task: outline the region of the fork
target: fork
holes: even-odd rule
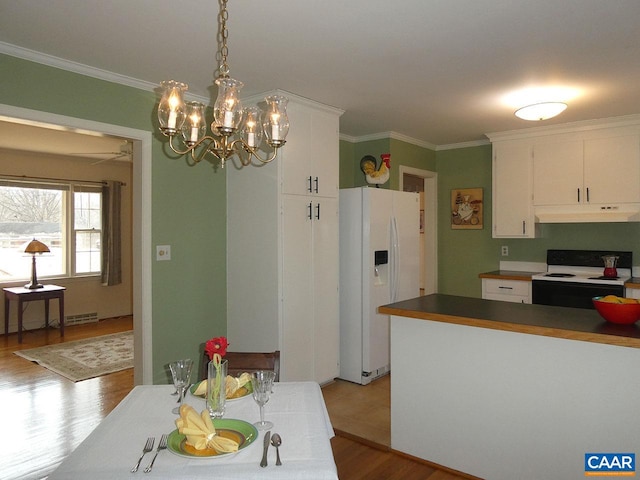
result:
[[[131,473],[135,473],[138,469],[143,458],[145,454],[151,451],[152,451],[155,440],[155,437],[149,437],[146,442],[145,446],[144,446],[142,455],[141,455],[136,464],[131,470]]]
[[[160,451],[167,448],[167,440],[168,436],[167,434],[163,434],[161,438],[155,454],[151,462],[144,470],[145,473],[149,473],[151,470],[153,466],[155,460],[159,452]]]

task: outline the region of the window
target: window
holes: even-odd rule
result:
[[[31,263],[24,252],[25,244],[35,237],[50,248],[49,254],[37,255],[38,278],[53,277],[99,275],[101,266],[100,240],[101,236],[101,190],[99,186],[68,182],[47,182],[32,180],[12,180],[0,179],[0,281],[12,281],[30,278]]]

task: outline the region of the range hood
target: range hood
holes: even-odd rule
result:
[[[601,223],[624,222],[640,222],[640,204],[621,204],[617,205],[590,205],[560,206],[534,206],[535,223]]]

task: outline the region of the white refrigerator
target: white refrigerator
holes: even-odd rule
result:
[[[420,261],[419,246],[420,236],[419,227],[419,194],[364,187],[339,190],[340,303],[340,378],[364,385],[390,371],[389,316],[376,312],[379,306],[419,296]]]

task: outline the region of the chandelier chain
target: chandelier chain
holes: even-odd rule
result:
[[[218,16],[218,22],[219,26],[218,31],[218,39],[220,63],[218,71],[220,77],[229,77],[229,67],[227,63],[228,49],[227,45],[228,33],[227,27],[228,13],[226,6],[227,6],[227,0],[220,0],[220,10]]]

